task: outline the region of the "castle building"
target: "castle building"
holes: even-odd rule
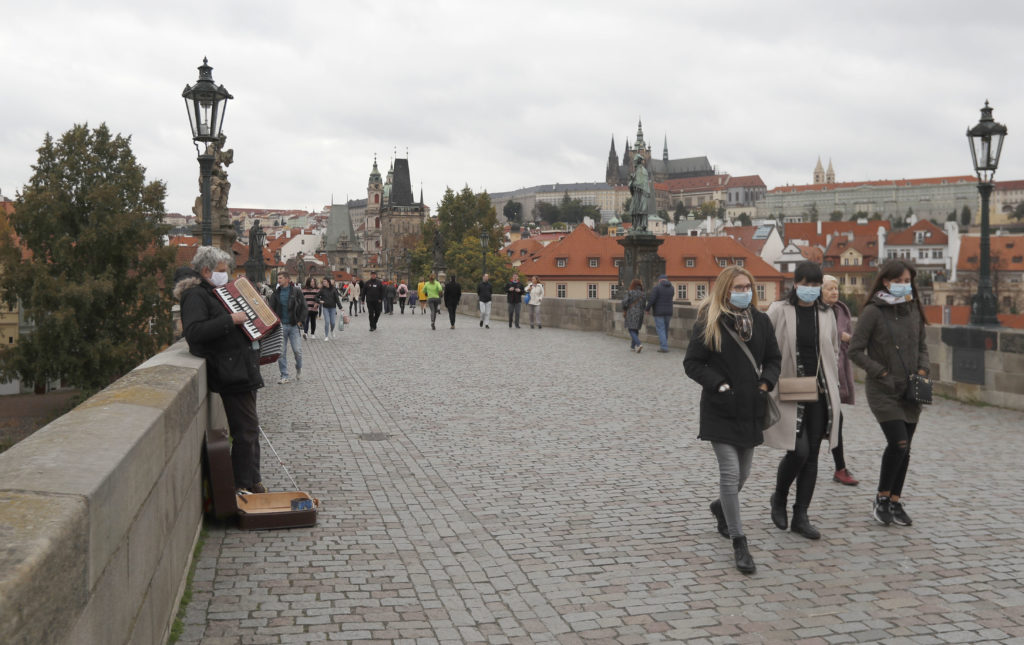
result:
[[[652,157],[651,146],[645,141],[642,124],[639,120],[635,142],[631,145],[627,137],[625,150],[620,163],[615,146],[614,136],[612,137],[606,170],[606,183],[612,186],[627,186],[634,167],[634,159],[638,155],[643,157],[650,177],[655,182],[662,182],[672,179],[715,175],[715,171],[706,156],[675,159],[669,159],[669,155],[666,135],[660,160]]]

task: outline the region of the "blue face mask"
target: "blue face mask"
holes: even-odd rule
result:
[[[887,290],[895,297],[901,297],[912,296],[912,283],[901,283],[891,282]]]
[[[796,292],[797,296],[802,302],[809,303],[814,302],[820,295],[821,287],[819,286],[796,285]]]
[[[730,291],[730,305],[739,309],[745,309],[752,303],[752,291],[744,291],[742,292]]]

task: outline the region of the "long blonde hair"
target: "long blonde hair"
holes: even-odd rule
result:
[[[747,269],[736,265],[729,265],[721,271],[710,291],[709,295],[699,304],[697,320],[704,322],[703,341],[706,346],[717,352],[721,351],[721,331],[717,322],[729,305],[731,286],[736,277],[740,275],[746,276],[750,281],[752,293],[751,307],[758,308],[758,300],[754,277]]]

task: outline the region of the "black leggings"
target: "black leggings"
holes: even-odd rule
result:
[[[898,420],[892,420],[879,423],[887,441],[887,446],[882,457],[881,470],[878,491],[888,491],[892,497],[900,497],[909,465],[911,443],[917,424]]]
[[[818,461],[820,446],[824,437],[829,408],[820,394],[817,402],[804,403],[803,421],[802,426],[796,437],[795,449],[787,452],[778,465],[776,488],[776,498],[781,504],[787,499],[789,490],[794,480],[797,481],[795,506],[806,510],[809,506],[813,496],[817,477]]]
[[[831,451],[835,465],[835,470],[837,471],[845,469],[846,465],[843,447],[842,434],[844,419],[842,412],[840,412],[837,434],[833,441],[834,448]]]

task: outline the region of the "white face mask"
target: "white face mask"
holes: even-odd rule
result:
[[[226,285],[229,277],[227,272],[223,272],[213,271],[211,277],[210,282],[216,287],[220,287]]]

